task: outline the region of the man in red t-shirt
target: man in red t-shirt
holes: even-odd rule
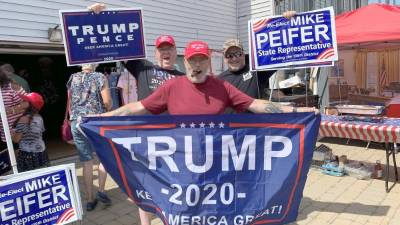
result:
[[[265,100],[258,99],[254,99],[243,93],[226,81],[217,79],[213,76],[209,75],[208,71],[210,60],[209,49],[207,43],[200,41],[194,41],[189,43],[185,49],[185,55],[184,62],[187,72],[186,76],[178,77],[167,81],[148,97],[138,102],[134,102],[121,107],[113,111],[102,114],[102,116],[142,115],[149,112],[153,114],[159,114],[166,111],[173,115],[192,114],[222,114],[228,106],[239,112],[246,110],[256,113],[274,113],[279,112],[312,111],[315,109],[309,108],[297,108],[290,106],[285,106]]]
[[[188,75],[174,78],[167,81],[157,89],[149,96],[140,101],[127,104],[113,111],[102,114],[102,116],[112,116],[135,115],[148,114],[146,113],[159,114],[168,111],[170,115],[195,114],[223,114],[226,108],[230,107],[239,112],[247,110],[258,113],[293,112],[296,108],[289,106],[281,106],[278,104],[270,102],[266,100],[255,99],[245,94],[226,81],[218,79],[208,73],[210,58],[209,51],[207,43],[200,41],[193,41],[188,44],[185,50],[184,64]],[[304,108],[297,111],[311,111],[314,109]],[[141,221],[147,220],[148,216],[141,219]]]

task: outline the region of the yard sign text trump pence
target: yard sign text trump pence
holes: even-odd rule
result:
[[[146,49],[142,13],[141,9],[127,8],[129,9],[112,9],[103,11],[99,14],[85,10],[60,10],[60,18],[63,32],[64,44],[68,66],[89,63],[111,62],[124,60],[137,59],[141,59],[146,57]]]

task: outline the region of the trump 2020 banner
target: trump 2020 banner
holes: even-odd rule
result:
[[[236,225],[253,224],[280,224],[294,221],[298,213],[298,209],[315,145],[320,120],[320,116],[313,113],[293,113],[295,114],[231,115],[211,116],[207,115],[191,116],[155,116],[109,117],[87,118],[81,127],[95,148],[98,156],[108,172],[124,191],[138,206],[159,216],[165,225],[197,224],[201,225],[214,224]]]
[[[82,219],[82,210],[81,206],[78,186],[76,178],[74,165],[59,166],[40,169],[8,176],[0,178],[0,214],[1,218],[0,225],[34,225],[57,224],[67,224]]]
[[[268,17],[251,20],[249,22],[249,45],[251,70],[265,70],[288,67],[293,68],[300,68],[317,66],[319,65],[324,66],[331,65],[331,61],[336,61],[338,57],[336,38],[335,24],[333,7],[302,13],[298,13],[293,17],[289,19],[279,16]]]
[[[64,44],[68,66],[89,63],[111,62],[132,59],[146,58],[146,48],[143,24],[142,9],[128,8],[130,9],[113,9],[103,11],[98,14],[85,10],[60,10],[60,18],[63,32]]]

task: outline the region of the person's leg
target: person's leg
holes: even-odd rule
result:
[[[98,167],[99,181],[99,190],[100,192],[104,192],[105,190],[105,185],[107,176],[107,172],[106,172],[104,167],[101,162]]]
[[[92,202],[94,201],[93,184],[93,160],[88,160],[90,161],[85,161],[83,164],[83,175],[85,188],[86,196],[88,202]]]
[[[86,196],[87,202],[86,207],[86,211],[90,211],[94,210],[97,204],[97,200],[94,195],[93,190],[93,159],[91,147],[85,137],[76,127],[76,121],[72,121],[71,126],[71,130],[75,146],[79,153],[80,159],[83,165],[83,174]]]
[[[105,186],[107,175],[107,173],[103,165],[100,163],[98,168],[99,180],[99,191],[97,192],[97,196],[98,200],[105,204],[107,206],[111,205],[111,200],[104,191],[105,191]]]
[[[142,225],[150,225],[151,223],[150,218],[151,220],[151,214],[139,208],[139,213],[141,224]]]

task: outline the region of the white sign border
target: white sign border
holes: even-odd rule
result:
[[[253,22],[258,20],[282,17],[281,15],[275,16],[271,16],[250,20],[248,21],[249,41],[249,49],[250,59],[249,61],[251,66],[250,67],[253,71],[255,70],[259,71],[266,70],[273,70],[281,68],[287,68],[294,69],[299,68],[318,67],[316,66],[305,66],[305,64],[311,64],[321,62],[338,61],[338,50],[337,45],[336,32],[335,17],[333,7],[329,7],[300,13],[296,13],[296,15],[300,15],[305,14],[316,12],[329,10],[331,19],[332,40],[334,52],[334,56],[328,59],[316,60],[317,59],[311,60],[307,60],[294,62],[290,62],[270,65],[258,66],[258,61],[256,56],[254,39],[254,32],[252,32]],[[300,67],[296,67],[297,65],[301,65]]]
[[[87,64],[92,64],[90,63],[96,64],[107,63],[124,61],[125,60],[132,60],[147,59],[147,49],[146,40],[145,36],[146,36],[144,17],[144,12],[142,8],[143,7],[134,7],[130,8],[108,8],[103,11],[128,11],[137,10],[141,11],[142,18],[142,22],[143,38],[144,57],[132,59],[123,59],[104,61],[97,61],[82,63],[79,64],[75,63],[71,64],[69,60],[68,61],[69,57],[67,45],[65,38],[66,36],[65,37],[64,25],[62,15],[63,13],[74,12],[90,12],[92,11],[86,9],[86,10],[79,9],[73,10],[74,9],[63,10],[59,10],[59,15],[60,23],[62,34],[64,50],[66,58],[67,66],[77,66]]]

